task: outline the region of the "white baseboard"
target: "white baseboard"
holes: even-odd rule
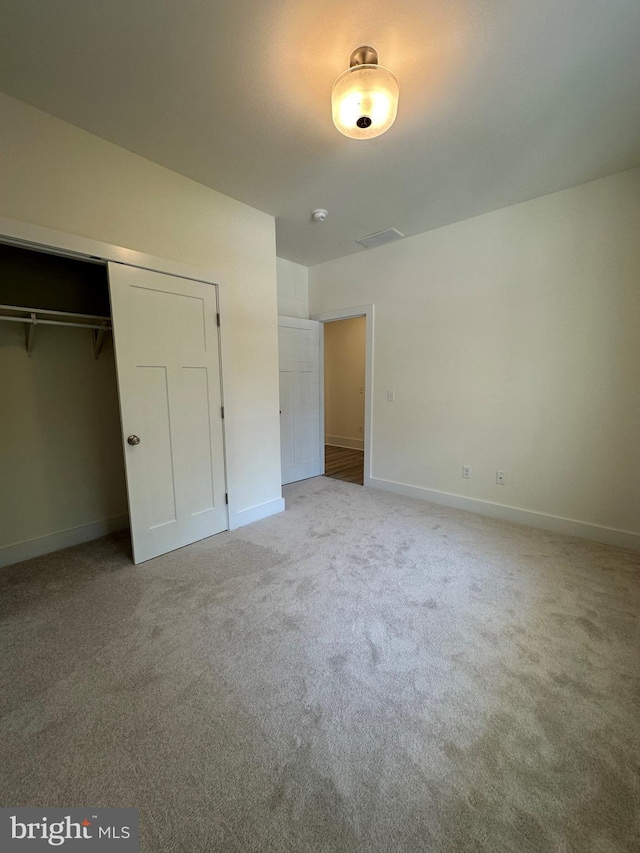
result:
[[[96,539],[129,527],[129,515],[124,515],[99,521],[56,533],[14,544],[0,548],[0,567],[6,566]]]
[[[229,512],[229,530],[233,530],[279,513],[285,511],[285,502],[284,498],[280,498],[237,512]]]
[[[447,493],[376,478],[369,478],[366,484],[370,487],[475,513],[542,529],[565,534],[627,549],[640,550],[640,533],[636,533],[582,522],[528,510],[521,509],[478,499]]]
[[[328,445],[352,449],[364,450],[364,439],[355,439],[338,436],[331,436],[327,435],[325,438],[325,444]]]

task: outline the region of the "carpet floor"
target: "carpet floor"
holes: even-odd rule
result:
[[[321,477],[286,487],[287,512],[240,530],[211,538],[135,568],[128,562],[126,536],[113,536],[0,571],[1,598],[0,806],[132,806],[140,808],[142,851],[205,853],[406,853],[485,852],[620,853],[639,850],[639,612],[639,565],[637,553],[534,530]]]

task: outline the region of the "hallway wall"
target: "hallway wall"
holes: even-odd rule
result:
[[[364,402],[366,323],[364,316],[350,319],[324,323],[324,379],[325,401],[325,443],[345,447],[364,449]]]

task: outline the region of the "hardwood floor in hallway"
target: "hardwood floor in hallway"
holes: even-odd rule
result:
[[[364,451],[353,449],[340,447],[329,445],[325,445],[325,476],[336,479],[361,485],[363,485],[364,463]]]

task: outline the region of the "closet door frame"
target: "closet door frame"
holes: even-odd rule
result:
[[[209,270],[187,265],[106,243],[3,217],[0,217],[0,242],[86,261],[102,263],[111,261],[192,280],[220,286],[220,278]]]
[[[122,247],[70,234],[4,217],[0,217],[0,243],[105,265],[109,262],[117,263],[215,286],[218,298],[218,315],[223,315],[224,296],[219,277],[208,270],[182,264]],[[223,366],[224,352],[222,328],[218,328],[218,334],[220,351],[220,377],[222,402],[224,406]],[[227,465],[227,446],[224,421],[223,423],[223,441],[226,471]],[[228,504],[232,502],[232,488],[227,479]],[[227,529],[231,529],[229,507],[227,505]]]

